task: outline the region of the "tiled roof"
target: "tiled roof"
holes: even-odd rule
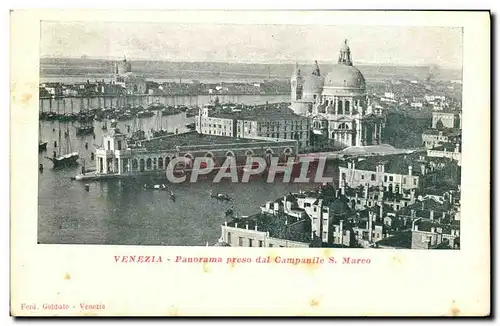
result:
[[[287,108],[277,107],[279,108],[267,108],[246,109],[240,112],[217,112],[210,115],[210,117],[223,118],[227,119],[248,120],[258,120],[262,121],[275,120],[305,120],[305,118],[301,116],[295,114],[291,109]]]
[[[394,235],[381,240],[376,243],[377,245],[384,246],[388,246],[396,248],[406,249],[410,249],[411,247],[411,242],[412,236],[411,231],[403,231]]]
[[[460,147],[459,146],[457,147],[457,145],[457,144],[448,143],[444,143],[431,149],[433,151],[441,151],[454,152],[456,148],[457,148],[459,149],[460,152]]]
[[[421,175],[420,166],[421,162],[413,155],[391,155],[389,156],[380,156],[368,157],[362,160],[355,162],[355,170],[362,170],[371,171],[375,172],[378,164],[384,164],[385,173],[399,174],[408,175],[408,167],[412,165],[412,175]],[[342,166],[347,168],[347,163],[343,163]]]
[[[414,224],[418,225],[418,231],[421,231],[430,232],[432,227],[436,233],[438,228],[441,228],[441,233],[446,234],[451,234],[451,230],[459,230],[460,226],[455,225],[451,224],[442,224],[435,221],[427,220],[419,220]]]
[[[177,147],[188,146],[197,146],[225,144],[250,144],[248,143],[263,144],[270,143],[273,141],[262,139],[242,138],[200,134],[196,132],[187,132],[189,133],[178,134],[167,137],[143,141],[143,147],[151,151],[176,149]]]
[[[271,237],[293,241],[306,242],[310,242],[310,231],[304,232],[297,232],[293,230],[292,225],[304,224],[305,229],[310,228],[310,221],[308,218],[294,222],[292,218],[285,215],[277,214],[279,215],[272,215],[263,213],[259,213],[245,218],[236,218],[229,222],[227,226],[235,227],[237,223],[238,228],[245,229],[247,224],[249,230],[254,230],[255,226],[257,226],[257,230],[261,232],[269,232],[269,236]],[[288,220],[288,225],[284,222]]]

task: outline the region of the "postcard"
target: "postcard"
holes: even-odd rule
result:
[[[490,314],[490,18],[488,12],[350,11],[15,10],[11,12],[11,149],[11,316],[486,316]]]

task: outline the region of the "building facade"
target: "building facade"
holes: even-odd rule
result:
[[[310,142],[310,124],[307,118],[297,115],[288,109],[265,109],[265,108],[249,110],[240,112],[218,112],[212,113],[208,107],[204,107],[200,111],[196,124],[196,130],[202,134],[215,135],[244,138],[265,137],[275,139],[281,139],[285,140],[290,139],[296,140],[301,150],[309,148]]]
[[[132,71],[132,67],[131,63],[125,57],[124,60],[115,63],[114,72],[114,78],[113,80],[116,85],[121,85],[125,89],[125,93],[130,95],[135,94],[147,94],[147,86],[145,78],[136,74]]]
[[[434,129],[451,128],[462,129],[462,124],[461,113],[453,111],[432,111],[432,128]]]
[[[277,157],[283,161],[289,156],[298,152],[297,140],[270,140],[265,138],[245,139],[241,138],[210,135],[201,135],[195,132],[176,134],[160,138],[142,141],[139,147],[130,147],[124,134],[117,128],[113,126],[103,137],[102,145],[96,149],[96,175],[105,175],[165,174],[168,165],[174,158],[183,157],[185,163],[180,164],[178,168],[189,168],[196,157],[207,157],[212,159],[216,167],[221,166],[228,157],[234,159],[238,165],[244,165],[248,157],[260,156],[264,158]]]
[[[322,77],[317,61],[315,63],[311,74],[304,77],[297,64],[294,74],[291,79],[292,94],[291,107],[294,112],[307,117],[311,119],[312,129],[318,139],[327,139],[335,145],[341,147],[373,145],[381,143],[385,122],[384,116],[377,110],[373,110],[368,101],[364,76],[353,64],[350,49],[346,40],[340,51],[338,62],[326,77]]]

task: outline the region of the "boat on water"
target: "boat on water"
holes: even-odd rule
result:
[[[79,156],[78,152],[74,152],[70,153],[59,156],[54,155],[52,158],[46,157],[53,162],[54,168],[58,168],[70,166],[76,166],[80,163],[78,163]]]
[[[78,126],[77,129],[76,134],[79,135],[88,135],[93,133],[94,131],[94,126],[92,125],[84,125],[82,126]]]
[[[140,118],[147,117],[151,117],[155,115],[155,112],[153,111],[140,111],[137,113],[137,117]]]
[[[216,199],[219,200],[227,201],[231,201],[233,199],[227,194],[219,193],[213,194],[211,191],[211,197]]]
[[[39,152],[42,152],[47,150],[47,146],[48,142],[46,141],[40,141],[39,144]]]
[[[71,152],[71,146],[69,136],[69,132],[67,129],[65,132],[65,153],[62,153],[61,138],[61,130],[59,127],[59,139],[58,144],[60,144],[58,147],[59,153],[53,152],[53,157],[45,157],[53,162],[53,168],[59,168],[73,166],[78,166],[79,152]]]
[[[47,146],[48,142],[43,140],[41,126],[40,122],[39,125],[39,152],[42,152],[47,150]]]

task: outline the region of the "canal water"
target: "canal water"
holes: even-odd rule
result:
[[[227,202],[218,202],[210,197],[210,191],[230,194],[234,199],[235,211],[243,216],[259,212],[259,206],[270,200],[278,198],[288,193],[313,188],[313,184],[288,184],[257,181],[246,184],[234,184],[227,182],[216,184],[207,181],[195,183],[172,184],[167,186],[176,194],[176,202],[171,201],[168,191],[143,190],[144,180],[114,180],[85,182],[73,181],[69,179],[80,172],[81,166],[63,170],[53,170],[51,162],[44,156],[51,156],[53,151],[58,151],[53,142],[58,140],[59,129],[69,131],[71,151],[78,151],[87,168],[92,168],[96,164],[90,160],[90,153],[95,150],[94,144],[100,145],[103,133],[101,127],[104,122],[94,122],[95,136],[75,136],[77,123],[65,123],[54,121],[41,121],[41,137],[48,142],[47,152],[39,154],[39,163],[43,164],[45,170],[39,174],[39,203],[38,242],[46,244],[89,244],[203,246],[207,243],[214,244],[221,235],[221,225],[225,221],[224,213],[232,204]],[[161,118],[162,124],[172,132],[186,132],[185,124],[193,122],[193,118],[187,118],[182,114]],[[139,120],[144,130],[149,130],[157,124],[157,116]],[[119,121],[118,125],[122,131],[126,131],[126,126],[134,123],[131,121]],[[90,187],[88,193],[84,187],[85,183],[89,183]],[[65,147],[64,138],[59,146]]]
[[[151,104],[156,103],[173,106],[177,105],[194,106],[201,107],[218,97],[220,103],[228,103],[259,104],[284,102],[289,101],[290,95],[207,95],[185,96],[164,96],[142,95],[136,95],[134,96],[108,97],[97,96],[92,97],[39,98],[39,110],[42,112],[76,113],[86,109],[119,107],[127,105],[138,106],[142,106],[145,108]]]

